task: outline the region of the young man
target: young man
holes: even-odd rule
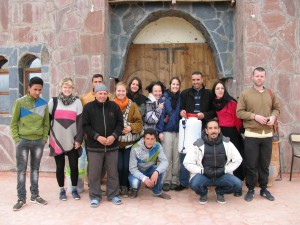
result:
[[[187,154],[183,163],[186,168],[191,173],[190,188],[200,195],[199,204],[206,204],[207,200],[208,186],[216,186],[215,190],[217,197],[217,202],[221,204],[226,204],[224,194],[236,193],[242,191],[242,181],[233,175],[233,171],[241,164],[242,160],[240,153],[231,142],[229,138],[222,136],[219,124],[217,120],[211,120],[206,123],[205,133],[203,130],[201,139],[199,139],[188,149]]]
[[[92,90],[89,92],[83,95],[80,99],[82,103],[83,106],[90,102],[95,100],[94,90],[96,86],[103,83],[103,75],[101,74],[94,74],[92,78]]]
[[[131,198],[136,198],[139,189],[142,181],[147,187],[152,188],[153,196],[158,197],[165,199],[171,199],[170,196],[162,192],[164,174],[168,166],[168,162],[161,145],[156,140],[156,132],[153,128],[149,128],[144,131],[144,137],[140,139],[137,143],[133,145],[131,150],[130,157],[129,168],[130,172],[129,179],[131,190]],[[161,162],[156,167],[157,158]]]
[[[198,71],[192,72],[192,87],[185,90],[181,92],[181,109],[180,113],[181,117],[188,118],[190,113],[196,115],[198,119],[202,121],[202,130],[205,125],[206,121],[213,118],[217,116],[213,106],[213,96],[210,90],[206,89],[203,83],[204,79],[202,73]],[[179,150],[180,168],[179,178],[180,184],[175,190],[177,191],[181,191],[188,188],[189,180],[189,173],[184,166],[183,163],[186,154],[186,150]]]
[[[16,144],[17,181],[18,202],[13,207],[13,211],[20,211],[26,204],[26,173],[29,151],[30,153],[30,180],[31,184],[30,188],[31,196],[31,202],[44,205],[48,203],[39,196],[39,191],[38,184],[40,163],[43,153],[44,146],[48,139],[49,121],[48,102],[39,97],[43,88],[43,80],[38,77],[32,77],[29,82],[29,93],[21,98],[17,99],[13,108],[12,118],[10,128],[13,138]]]
[[[269,175],[269,168],[272,152],[272,148],[273,126],[276,119],[280,113],[280,106],[278,100],[272,91],[265,88],[264,85],[266,77],[266,73],[265,69],[261,67],[256,67],[252,73],[253,87],[250,88],[242,92],[239,98],[237,108],[237,116],[242,119],[245,130],[244,155],[244,163],[246,171],[246,184],[248,188],[248,191],[245,197],[245,201],[252,201],[254,196],[254,190],[257,180],[257,173],[258,175],[258,182],[261,189],[260,191],[260,195],[271,201],[275,200],[274,196],[267,190],[268,179]]]
[[[82,124],[84,133],[87,135],[87,144],[89,180],[89,195],[91,200],[90,207],[98,207],[102,199],[101,187],[101,172],[104,159],[106,163],[107,175],[106,191],[108,200],[117,205],[122,204],[122,200],[118,197],[119,191],[119,185],[117,165],[118,163],[118,137],[122,134],[123,126],[123,115],[118,105],[114,102],[108,100],[108,88],[103,84],[95,86],[95,100],[85,105],[83,109],[83,119]]]

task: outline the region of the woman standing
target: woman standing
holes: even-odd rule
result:
[[[82,104],[79,98],[73,95],[73,92],[75,85],[71,78],[64,78],[60,83],[61,91],[57,97],[57,101],[54,106],[54,102],[53,97],[48,103],[51,121],[49,143],[50,141],[50,155],[54,157],[56,164],[56,177],[60,190],[59,199],[63,201],[67,200],[64,183],[65,156],[67,156],[70,165],[72,189],[71,191],[74,199],[79,200],[80,196],[77,191],[78,173],[78,157],[80,156],[81,144],[83,140],[82,121]],[[53,113],[53,106],[55,110]]]
[[[178,138],[180,114],[180,88],[181,82],[178,77],[173,77],[175,78],[171,78],[169,85],[170,85],[169,89],[164,92],[165,101],[164,110],[156,127],[164,151],[169,163],[169,166],[166,172],[164,179],[163,190],[166,191],[173,190],[177,187],[179,171],[179,163],[178,142]]]
[[[123,115],[124,124],[124,128],[122,132],[122,136],[119,137],[118,163],[118,167],[120,190],[120,195],[124,197],[128,197],[129,179],[128,181],[129,171],[129,160],[131,148],[134,142],[138,140],[143,129],[143,124],[141,116],[138,108],[136,104],[126,96],[126,86],[122,81],[116,84],[115,98],[114,99],[115,103],[119,105]]]
[[[133,77],[129,82],[127,88],[127,97],[137,104],[137,105],[138,106],[142,119],[145,113],[145,106],[147,98],[147,97],[142,94],[142,83],[139,77]]]
[[[219,120],[221,131],[224,136],[229,137],[231,142],[233,143],[240,153],[243,158],[243,139],[240,133],[242,126],[242,120],[236,117],[236,112],[237,102],[234,98],[230,96],[225,87],[223,83],[217,81],[213,86],[212,90],[214,97],[213,103],[216,110],[217,116]],[[234,175],[244,181],[243,163],[234,171]],[[241,196],[242,193],[235,193],[235,196]]]
[[[158,122],[164,109],[165,99],[165,98],[161,96],[165,89],[165,87],[160,81],[154,82],[153,82],[145,88],[149,92],[148,99],[146,102],[146,109],[144,119],[144,130],[148,128],[151,128],[156,129],[156,125]]]

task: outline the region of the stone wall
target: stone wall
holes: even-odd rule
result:
[[[43,97],[48,100],[52,96],[57,95],[59,89],[58,84],[62,78],[68,76],[73,78],[76,83],[76,91],[79,95],[90,90],[91,84],[91,76],[95,73],[101,73],[106,75],[105,80],[109,81],[108,77],[107,42],[109,38],[108,32],[109,28],[107,23],[108,5],[107,1],[99,0],[46,0],[34,1],[0,0],[0,54],[8,60],[9,66],[10,81],[9,83],[10,103],[11,109],[18,96],[18,90],[20,61],[25,54],[31,54],[41,59],[42,63],[42,76],[45,81],[43,92]],[[9,130],[10,116],[0,116],[0,170],[10,170],[15,169],[15,159],[14,152],[15,146],[10,136]],[[41,168],[44,171],[53,171],[55,167],[53,158],[48,157],[49,149],[46,147]]]
[[[291,148],[288,139],[288,135],[292,132],[300,132],[300,93],[299,89],[300,79],[300,12],[300,4],[298,0],[246,0],[244,1],[237,1],[235,14],[236,16],[235,26],[236,42],[236,53],[235,70],[238,77],[237,84],[237,89],[239,94],[243,89],[252,85],[251,77],[253,69],[258,66],[264,67],[267,72],[267,82],[266,86],[272,89],[279,99],[281,104],[281,114],[279,118],[282,167],[283,171],[290,171],[291,155]],[[295,163],[295,170],[299,171],[299,163]]]

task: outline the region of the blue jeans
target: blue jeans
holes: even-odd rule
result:
[[[188,187],[189,185],[190,172],[184,167],[183,162],[185,158],[186,154],[182,153],[179,153],[180,166],[179,177],[180,185],[185,186],[183,187]]]
[[[29,140],[21,138],[20,142],[17,144],[16,151],[17,174],[17,185],[18,199],[26,201],[26,173],[28,161],[28,155],[30,151],[30,182],[31,184],[30,189],[32,197],[35,197],[39,195],[38,183],[39,173],[40,164],[43,153],[44,145],[45,144],[42,139],[38,140]]]
[[[191,189],[195,191],[199,196],[207,195],[208,189],[207,187],[212,186],[216,186],[215,191],[216,189],[216,193],[221,195],[233,193],[238,192],[242,190],[242,181],[238,178],[233,175],[229,174],[226,174],[218,178],[209,178],[201,174],[197,174],[191,179],[190,184]]]
[[[131,147],[127,148],[122,148],[118,150],[118,166],[119,182],[120,186],[124,186],[129,187],[129,183],[128,179],[129,175],[129,162]]]
[[[158,177],[156,185],[154,186],[152,190],[154,195],[159,195],[162,193],[162,189],[163,183],[164,173],[160,173]],[[139,190],[141,184],[141,180],[134,176],[130,173],[129,175],[129,179],[130,187],[134,189]],[[156,170],[157,166],[153,166],[148,169],[144,171],[139,171],[142,173],[146,176],[150,178],[155,170]]]

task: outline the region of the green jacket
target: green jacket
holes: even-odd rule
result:
[[[48,137],[49,125],[49,116],[48,105],[47,101],[41,98],[34,99],[33,97],[28,94],[16,100],[13,108],[12,117],[10,128],[13,138],[15,142],[19,142],[21,137],[28,140],[37,140],[41,139],[47,141]]]

